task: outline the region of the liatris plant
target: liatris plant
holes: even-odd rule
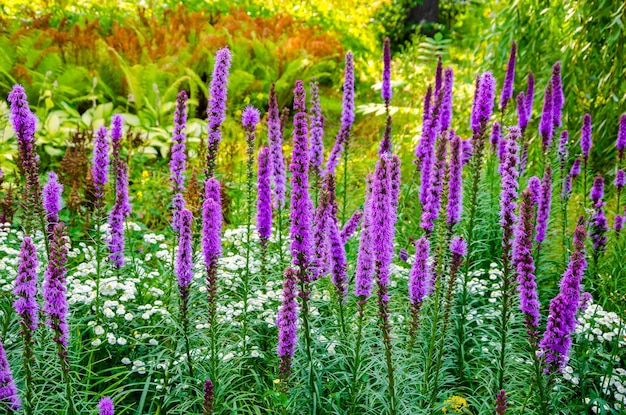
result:
[[[492,131],[490,139],[490,143],[492,148],[492,152],[498,155],[501,159],[499,150],[503,141],[502,138],[501,126],[498,122],[494,122],[492,127]]]
[[[216,52],[214,67],[210,83],[209,90],[210,99],[207,107],[208,125],[207,124],[208,132],[207,166],[205,171],[207,178],[213,177],[219,144],[222,136],[221,131],[221,126],[225,119],[227,90],[228,80],[231,61],[231,54],[229,48],[222,48]]]
[[[185,209],[180,212],[180,223],[178,249],[175,266],[175,274],[177,278],[180,298],[180,317],[188,363],[189,374],[193,379],[193,365],[191,360],[189,338],[189,316],[188,318],[189,302],[190,286],[193,276],[192,226],[192,214],[189,210]]]
[[[172,203],[173,212],[172,227],[178,232],[180,225],[180,213],[185,207],[185,201],[183,197],[186,165],[186,136],[185,131],[187,119],[187,110],[186,106],[188,97],[185,90],[179,92],[177,96],[176,109],[174,115],[174,127],[172,139],[170,166],[170,178],[172,182],[172,188],[174,193]]]
[[[513,42],[511,47],[510,54],[505,77],[503,84],[500,100],[500,110],[503,117],[505,112],[507,105],[509,101],[513,96],[513,87],[515,75],[516,57],[517,46],[516,42]]]
[[[419,322],[420,313],[423,302],[426,297],[432,290],[433,281],[428,260],[430,253],[430,242],[424,235],[416,241],[415,246],[416,250],[415,255],[415,259],[409,274],[409,281],[408,285],[409,289],[410,311],[409,334],[410,339],[409,342],[410,348],[414,344]]]
[[[222,209],[220,191],[220,183],[214,178],[210,178],[206,180],[205,189],[205,195],[202,207],[202,238],[201,243],[205,265],[207,298],[208,306],[208,323],[210,324],[211,372],[211,376],[215,379],[217,363],[217,338],[216,334],[217,298],[217,282],[218,260],[222,253],[221,239],[222,223]]]
[[[622,190],[626,184],[626,172],[622,169],[617,171],[615,179],[614,184],[616,188],[616,211],[618,212],[615,218],[615,230],[618,237],[623,225],[623,216],[619,213],[620,211],[621,194]]]
[[[384,103],[386,120],[382,139],[380,145],[379,154],[390,153],[392,152],[391,130],[392,126],[392,119],[390,113],[390,101],[392,96],[391,77],[391,60],[390,41],[388,37],[386,37],[383,43],[383,67],[382,80],[381,95]]]
[[[203,410],[203,415],[213,415],[214,395],[214,386],[211,380],[206,380],[204,384]]]
[[[265,257],[268,241],[271,236],[272,226],[272,209],[271,205],[270,172],[270,152],[269,148],[265,147],[260,150],[258,157],[258,165],[257,190],[258,194],[257,201],[257,228],[260,238],[263,258]]]
[[[64,187],[59,183],[57,174],[53,172],[49,172],[49,180],[43,188],[43,207],[46,214],[47,228],[48,232],[51,232],[55,224],[57,224],[59,220],[58,214],[61,209],[61,195]]]
[[[463,167],[462,160],[462,151],[461,140],[459,136],[453,135],[450,144],[449,173],[448,198],[447,211],[447,216],[446,220],[450,231],[460,222],[462,209],[462,198],[463,194],[462,181],[462,171]]]
[[[525,133],[529,120],[527,119],[528,115],[526,107],[526,100],[524,90],[517,95],[516,101],[516,105],[518,120],[518,125],[523,134]]]
[[[502,292],[502,306],[500,328],[500,352],[498,372],[498,391],[504,387],[505,373],[508,326],[508,322],[510,315],[512,281],[511,277],[512,271],[512,263],[511,258],[514,226],[516,221],[515,212],[518,193],[518,166],[519,162],[517,141],[520,139],[521,133],[518,127],[510,127],[502,163],[502,185],[500,205],[501,225],[503,229],[502,246],[502,267],[503,271]]]
[[[552,90],[553,86],[551,82],[549,82],[546,87],[544,94],[544,102],[541,119],[539,127],[539,132],[542,138],[542,146],[544,154],[548,152],[552,142],[553,132],[553,101]]]
[[[545,171],[541,186],[540,196],[538,202],[536,232],[535,240],[537,243],[537,250],[540,251],[542,242],[545,240],[547,233],[547,229],[550,216],[550,209],[552,197],[552,169],[550,165],[547,165]]]
[[[32,240],[29,236],[24,236],[21,246],[17,276],[13,293],[17,297],[13,304],[15,310],[21,319],[20,323],[21,333],[24,345],[23,354],[23,361],[25,381],[24,406],[26,415],[32,415],[34,411],[33,403],[34,395],[32,366],[35,360],[34,353],[34,332],[38,325],[38,321],[39,305],[37,301],[37,270],[38,262],[36,250]]]
[[[586,114],[583,118],[583,125],[581,129],[581,136],[580,145],[582,153],[583,159],[583,194],[587,194],[587,177],[589,154],[592,144],[592,123],[590,114]],[[583,200],[583,206],[586,210],[587,205],[585,197]]]
[[[440,114],[443,98],[443,91],[435,97],[434,106],[423,128],[422,138],[416,151],[416,156],[419,157],[419,167],[421,171],[420,182],[420,190],[419,194],[422,211],[426,207],[431,184],[431,179],[435,161],[434,156],[437,140],[437,135],[440,128]]]
[[[325,178],[319,202],[315,212],[313,230],[313,247],[315,254],[312,260],[310,279],[315,280],[324,277],[330,270],[330,257],[329,259],[330,251],[328,233],[329,221],[336,220],[332,211],[332,204],[337,203],[333,200],[335,197],[335,191],[334,176],[328,174]]]
[[[553,125],[554,131],[562,126],[562,110],[564,103],[564,96],[561,75],[561,62],[556,62],[552,68],[552,76],[550,82],[552,85],[552,101]]]
[[[67,320],[68,309],[66,279],[67,248],[65,233],[65,224],[61,222],[53,226],[50,241],[50,252],[48,265],[44,275],[43,292],[44,302],[44,310],[47,317],[47,323],[53,331],[53,340],[56,344],[63,378],[66,388],[66,398],[68,402],[68,414],[75,414],[71,385],[69,360],[67,354],[69,335],[69,328]]]
[[[335,292],[339,306],[339,313],[341,327],[345,334],[345,327],[343,307],[346,299],[348,287],[347,268],[347,264],[345,248],[342,242],[338,227],[337,220],[334,216],[329,218],[328,223],[328,241],[331,264],[331,280],[335,288]]]
[[[422,161],[426,156],[427,144],[429,144],[429,139],[430,129],[429,124],[431,116],[431,102],[433,97],[432,94],[432,85],[427,85],[427,91],[424,98],[422,121],[422,131],[420,140],[418,145],[415,150],[414,154],[415,158],[414,163],[416,166],[417,170],[421,170]]]
[[[274,207],[281,210],[284,207],[285,197],[285,162],[282,148],[283,140],[283,134],[281,124],[280,113],[278,107],[275,88],[273,83],[270,88],[269,101],[269,105],[267,121],[268,133],[268,139],[271,156],[272,177],[273,183]],[[279,232],[281,230],[279,222]]]
[[[112,399],[109,397],[105,397],[101,398],[98,405],[99,415],[114,415],[114,405]]]
[[[363,210],[357,209],[350,218],[344,225],[341,231],[340,235],[342,244],[346,245],[346,243],[352,236],[356,231],[360,224],[363,218]]]
[[[17,136],[18,152],[21,170],[25,178],[25,181],[22,206],[24,213],[23,223],[26,234],[31,234],[34,230],[35,225],[38,221],[37,217],[41,211],[41,188],[38,171],[39,167],[39,158],[36,151],[35,134],[36,117],[30,110],[24,88],[20,85],[15,85],[8,97],[8,100],[11,105],[10,110],[10,119]]]
[[[561,280],[559,294],[551,300],[546,329],[539,345],[545,364],[545,372],[550,373],[559,372],[564,366],[571,347],[572,337],[577,324],[576,317],[580,295],[580,284],[587,266],[585,258],[585,244],[586,232],[582,215],[574,232],[573,247],[568,266]]]
[[[101,255],[101,224],[104,216],[103,212],[104,202],[105,187],[108,181],[110,160],[109,157],[109,145],[106,127],[101,126],[97,131],[95,136],[92,161],[92,171],[93,183],[95,191],[95,214],[96,236],[94,239],[96,263],[96,290],[95,309],[96,317],[99,318],[100,314],[100,295]]]
[[[626,113],[622,114],[619,120],[619,125],[618,134],[616,142],[616,148],[618,152],[618,158],[620,165],[623,160],[626,149]]]
[[[313,176],[315,194],[319,194],[319,182],[322,173],[323,155],[324,118],[322,114],[320,101],[319,86],[317,79],[313,76],[310,86],[311,90],[309,123],[310,125],[310,165]]]
[[[604,194],[604,179],[600,174],[596,175],[591,191],[590,197],[594,211],[591,218],[590,217],[589,233],[593,248],[594,274],[598,276],[598,262],[606,249],[606,245],[608,241],[606,233],[609,230],[604,208],[605,204],[603,200]]]
[[[420,225],[430,237],[435,227],[435,222],[438,218],[441,204],[441,199],[444,181],[444,176],[447,165],[446,159],[447,147],[447,141],[442,135],[437,143],[436,158],[429,183],[428,191],[425,204],[422,212]]]
[[[21,409],[21,399],[19,398],[17,389],[6,355],[2,342],[0,340],[0,409],[6,411],[5,413],[11,414]]]
[[[283,295],[282,304],[277,314],[278,340],[277,353],[280,359],[279,376],[285,389],[291,372],[291,365],[297,340],[297,334],[298,314],[296,297],[298,272],[293,268],[289,267],[285,270],[283,288]]]
[[[507,402],[507,395],[505,390],[501,389],[496,398],[496,402],[495,409],[496,415],[506,415],[508,407]]]
[[[378,291],[379,313],[379,323],[383,339],[387,369],[390,414],[395,415],[396,408],[394,382],[394,370],[392,360],[391,330],[389,318],[389,297],[388,293],[389,277],[389,266],[392,260],[394,229],[394,223],[392,211],[390,165],[391,160],[388,156],[384,155],[379,158],[376,168],[374,180],[372,187],[372,204],[371,208],[372,224],[372,243],[374,255],[374,267]]]

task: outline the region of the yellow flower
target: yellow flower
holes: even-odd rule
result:
[[[144,184],[149,180],[150,175],[148,171],[147,170],[143,170],[141,176],[141,183]]]
[[[143,193],[142,191],[138,191],[137,194],[136,193],[138,199],[143,199]]]
[[[447,406],[441,409],[443,413],[447,413],[449,408],[453,413],[463,413],[463,409],[468,406],[466,399],[460,396],[454,395],[444,401]]]
[[[278,384],[282,381],[279,379],[275,379],[274,378],[273,383],[277,385]]]

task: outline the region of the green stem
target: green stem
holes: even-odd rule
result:
[[[366,297],[364,296],[359,297],[357,306],[358,310],[357,333],[355,348],[355,354],[352,377],[352,382],[350,394],[350,406],[352,415],[357,414],[357,410],[355,407],[359,389],[359,380],[360,358],[360,353],[362,338],[362,334],[364,315],[364,309],[366,302]]]

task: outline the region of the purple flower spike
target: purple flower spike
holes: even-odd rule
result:
[[[598,174],[594,179],[593,185],[590,192],[590,198],[594,206],[597,206],[601,202],[604,195],[604,180],[602,176]]]
[[[290,267],[285,270],[283,289],[283,295],[282,304],[277,315],[278,339],[277,354],[280,359],[280,375],[282,380],[288,380],[291,370],[291,361],[294,354],[297,341],[297,330],[298,316],[296,296],[298,271]]]
[[[97,198],[100,199],[104,196],[104,187],[108,181],[109,167],[109,160],[107,132],[106,127],[102,126],[97,131],[94,141],[94,146],[92,162],[92,174]]]
[[[608,222],[605,215],[604,206],[605,204],[602,199],[604,195],[604,180],[602,176],[598,174],[595,178],[591,191],[590,197],[593,203],[594,212],[590,221],[590,237],[592,241],[594,250],[597,252],[604,252],[608,240],[606,234],[608,230]]]
[[[435,81],[434,92],[435,96],[438,95],[442,88],[443,84],[443,69],[442,60],[441,56],[439,56],[436,68],[435,77]]]
[[[250,131],[254,131],[257,125],[260,121],[260,114],[259,110],[254,107],[249,105],[250,106],[246,106],[242,113],[242,123],[243,127]]]
[[[502,139],[502,135],[501,128],[500,124],[498,122],[494,122],[492,128],[492,132],[491,136],[490,143],[494,152],[496,152]]]
[[[471,158],[473,154],[473,148],[472,141],[468,140],[462,140],[461,142],[462,156],[462,164],[463,166],[467,164]]]
[[[272,215],[270,181],[270,151],[266,146],[259,152],[258,161],[258,185],[257,214],[257,228],[261,241],[261,246],[266,246],[272,231]]]
[[[547,164],[541,187],[541,192],[538,204],[537,213],[536,235],[535,239],[538,244],[540,244],[546,239],[547,230],[550,214],[550,210],[552,194],[552,169],[550,165]]]
[[[441,110],[443,97],[443,91],[437,95],[433,109],[422,134],[422,140],[418,149],[420,156],[421,179],[419,196],[423,208],[426,205],[431,181],[431,177],[433,170],[434,160],[434,156],[437,140],[437,134],[439,130],[439,114]]]
[[[459,236],[456,236],[452,238],[450,245],[450,250],[453,256],[464,257],[467,255],[467,244],[463,238]]]
[[[569,135],[567,130],[563,130],[560,135],[558,151],[559,162],[562,170],[564,170],[566,161],[568,154],[568,145]]]
[[[0,342],[0,409],[9,409],[15,411],[21,409],[21,400],[19,397],[17,389],[6,355],[2,342]]]
[[[619,159],[623,159],[624,155],[624,151],[626,150],[626,114],[622,114],[619,121],[619,125],[618,136],[616,142],[616,147],[618,151]]]
[[[112,116],[111,125],[111,136],[112,150],[113,162],[115,163],[119,160],[121,160],[121,141],[123,133],[123,119],[120,114],[116,114]],[[113,173],[118,173],[115,169]]]
[[[503,84],[501,96],[500,101],[500,109],[503,114],[509,101],[513,96],[513,87],[515,75],[516,57],[517,46],[516,42],[513,42],[511,47],[509,60],[505,77]]]
[[[231,55],[230,51],[227,47],[218,50],[215,56],[215,62],[209,88],[210,99],[207,107],[208,125],[208,141],[207,164],[207,176],[212,177],[214,172],[219,143],[222,137],[221,130],[221,126],[225,119],[228,80],[231,63]]]
[[[533,243],[532,238],[534,231],[534,204],[532,191],[530,187],[522,192],[522,200],[520,205],[519,220],[515,232],[515,237],[512,256],[515,274],[519,285],[520,305],[520,309],[524,315],[526,327],[532,343],[536,344],[537,329],[540,321],[540,305],[535,277],[535,264],[532,252]]]
[[[358,250],[357,262],[357,266],[355,274],[355,296],[365,298],[371,296],[374,261],[372,239],[373,225],[372,221],[373,175],[368,175],[366,182],[366,193],[364,205],[364,215]]]
[[[561,71],[561,66],[560,62],[556,62],[553,66],[552,71],[552,76],[551,80],[552,88],[552,99],[553,125],[554,129],[561,127],[562,123],[562,110],[564,103],[564,96],[562,84]]]
[[[620,169],[616,174],[614,185],[620,190],[626,185],[626,172],[622,169]]]
[[[189,286],[193,277],[193,263],[192,240],[192,223],[193,219],[191,211],[184,209],[181,213],[181,223],[177,255],[175,266],[175,273],[177,277],[180,292],[182,297],[186,298],[189,292]]]
[[[361,222],[363,215],[363,210],[356,210],[350,218],[344,225],[341,231],[341,240],[344,245],[347,241],[355,232]]]
[[[440,126],[440,131],[442,132],[447,130],[451,127],[452,111],[453,87],[454,79],[454,72],[452,68],[446,68],[444,71],[444,95],[442,104]]]
[[[268,128],[268,139],[270,148],[271,156],[272,178],[273,182],[274,208],[280,208],[284,207],[285,199],[285,185],[286,181],[284,156],[282,148],[283,142],[283,135],[281,126],[280,113],[278,107],[276,93],[274,84],[272,84],[270,90],[268,116],[267,122]],[[313,135],[313,131],[310,133]],[[312,143],[315,144],[314,140]]]
[[[308,129],[305,102],[305,89],[302,81],[298,80],[294,92],[294,121],[292,161],[290,167],[292,174],[291,210],[290,216],[291,224],[290,230],[291,250],[294,266],[298,267],[300,282],[308,282],[309,278],[306,271],[311,261],[311,218],[313,214],[313,205],[308,192],[309,188],[308,173],[309,169],[308,150]]]
[[[518,153],[519,149],[517,144],[521,134],[519,127],[509,127],[509,132],[505,149],[505,153],[501,165],[501,179],[502,185],[500,203],[500,209],[501,225],[503,229],[503,237],[502,242],[503,254],[503,258],[510,257],[511,253],[511,241],[513,234],[513,228],[516,221],[515,210],[516,210],[518,194],[518,180],[519,174],[518,170],[519,160]]]
[[[216,179],[212,178],[207,180],[205,187],[205,200],[202,206],[202,246],[205,262],[207,266],[216,260],[222,253],[221,241],[222,221],[222,213],[220,191],[220,184]]]
[[[434,231],[435,223],[439,215],[444,178],[447,165],[446,159],[447,145],[446,140],[442,138],[439,141],[437,148],[437,154],[431,177],[429,181],[430,184],[427,192],[425,205],[422,212],[420,225],[429,235]]]
[[[174,115],[174,127],[172,139],[171,157],[170,164],[170,170],[173,189],[175,193],[184,191],[184,185],[186,165],[186,156],[185,152],[186,148],[185,142],[187,137],[185,133],[187,118],[187,101],[188,97],[185,90],[179,92],[177,96],[176,109]]]
[[[340,302],[345,302],[347,294],[348,287],[347,268],[347,264],[345,248],[342,242],[339,229],[338,228],[337,221],[331,217],[328,221],[328,236],[331,266],[331,281],[335,287],[335,290]]]
[[[110,236],[108,240],[108,245],[110,254],[109,257],[114,267],[120,269],[124,264],[124,248],[125,244],[124,237],[124,214],[122,209],[118,203],[115,203],[110,213],[108,223],[110,227]]]
[[[69,335],[69,328],[67,322],[68,305],[66,295],[67,290],[66,285],[66,272],[67,255],[68,249],[66,245],[67,241],[65,235],[65,227],[64,223],[58,223],[54,226],[50,243],[50,255],[48,265],[44,275],[43,289],[44,305],[44,310],[47,317],[47,324],[54,332],[53,339],[60,347],[59,355],[63,359],[67,358],[67,350]]]
[[[533,205],[537,205],[539,203],[540,199],[542,196],[542,186],[541,182],[538,177],[534,176],[532,176],[528,181],[528,189],[530,190],[531,194],[531,200],[533,204]]]
[[[386,288],[389,282],[389,272],[388,268],[392,261],[393,257],[393,245],[394,229],[392,215],[392,206],[390,194],[391,182],[389,167],[391,160],[385,156],[380,157],[376,167],[374,179],[372,186],[372,203],[371,207],[372,231],[372,245],[375,261],[379,286]],[[381,299],[385,304],[388,300],[386,290],[385,291]]]
[[[592,144],[592,122],[590,114],[585,114],[583,121],[583,125],[581,131],[581,139],[580,144],[583,155],[585,162],[589,159],[589,154]]]
[[[104,397],[100,399],[98,407],[99,411],[99,415],[114,415],[114,407],[112,399],[109,397]]]
[[[431,294],[433,281],[428,260],[430,253],[430,244],[428,240],[425,236],[422,236],[415,244],[416,249],[415,260],[411,268],[409,276],[409,298],[411,303],[416,305],[422,303],[427,295]]]
[[[324,118],[322,114],[321,108],[318,82],[314,76],[311,85],[311,103],[309,119],[310,123],[310,136],[311,140],[310,151],[310,161],[311,167],[317,175],[321,175],[322,171],[323,157]]]
[[[614,228],[617,234],[619,234],[623,228],[624,224],[624,219],[626,218],[622,215],[619,214],[615,216],[614,224]]]
[[[391,81],[391,59],[390,42],[389,37],[386,37],[383,44],[383,64],[382,85],[381,92],[382,98],[386,106],[388,106],[392,96]]]
[[[487,124],[492,113],[494,104],[495,86],[495,80],[491,72],[486,72],[481,75],[478,85],[477,97],[472,110],[471,128],[475,136],[480,136],[484,134],[486,130]]]
[[[53,172],[49,172],[49,180],[43,188],[43,206],[46,212],[46,217],[50,230],[59,220],[58,214],[61,209],[61,197],[63,189],[63,185],[59,183],[57,174]]]
[[[13,293],[17,298],[14,302],[15,311],[20,315],[24,328],[32,332],[37,328],[39,305],[37,301],[37,271],[38,261],[35,247],[30,237],[25,236],[22,241],[20,252],[18,270]]]
[[[498,394],[496,400],[496,405],[495,409],[496,415],[506,415],[507,409],[508,409],[507,400],[507,396],[506,392],[503,388]]]
[[[206,380],[204,384],[203,410],[203,415],[213,415],[214,395],[214,386],[211,380]]]
[[[585,243],[586,233],[584,225],[584,218],[580,217],[574,233],[572,252],[568,266],[561,280],[559,294],[551,300],[547,325],[539,346],[543,356],[546,367],[545,371],[549,373],[560,372],[566,363],[571,346],[571,338],[577,325],[576,314],[578,308],[580,295],[580,284],[587,266],[585,258]]]
[[[353,56],[352,52],[347,52],[345,59],[345,67],[342,106],[341,126],[327,163],[327,174],[334,174],[340,158],[341,153],[348,144],[350,136],[351,130],[355,115],[354,111],[354,69]]]
[[[529,121],[532,116],[533,104],[534,98],[535,80],[532,71],[528,71],[527,88],[525,95],[527,116],[526,117]]]
[[[569,174],[573,177],[571,178],[576,178],[581,172],[581,165],[582,161],[580,157],[579,157],[574,160]]]
[[[523,91],[518,94],[516,99],[517,109],[518,121],[518,125],[521,131],[524,132],[528,126],[529,120],[529,114],[526,107],[526,99],[524,91]]]
[[[540,124],[539,129],[540,134],[542,138],[542,144],[544,152],[547,152],[552,142],[553,130],[553,93],[552,89],[553,87],[552,83],[548,83],[545,90],[544,97],[544,102]]]
[[[463,192],[462,185],[462,171],[463,167],[462,160],[462,151],[461,140],[459,136],[454,135],[450,143],[449,181],[447,213],[447,222],[450,226],[454,226],[460,222],[462,209],[462,196]]]

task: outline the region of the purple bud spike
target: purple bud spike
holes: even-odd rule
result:
[[[272,177],[274,186],[273,190],[274,198],[274,208],[280,208],[284,207],[285,197],[285,185],[286,181],[285,170],[285,162],[282,148],[283,142],[283,135],[281,125],[280,115],[278,107],[276,93],[274,84],[272,84],[270,90],[268,116],[267,122],[268,128],[268,139],[270,148],[271,156]],[[314,140],[312,143],[315,144]]]
[[[589,154],[592,144],[592,122],[590,114],[585,114],[583,121],[583,125],[581,131],[581,139],[580,144],[583,155],[585,162],[589,159]]]
[[[69,335],[69,328],[67,322],[68,305],[66,295],[67,290],[66,285],[67,242],[65,235],[65,224],[61,222],[54,225],[50,242],[50,255],[48,265],[44,275],[43,289],[44,305],[44,310],[47,317],[47,324],[53,331],[53,341],[59,345],[58,352],[61,359],[67,359],[67,350]]]
[[[463,167],[462,160],[462,155],[461,140],[459,136],[454,135],[450,143],[449,181],[449,190],[447,210],[447,222],[451,227],[459,223],[461,218],[462,204],[462,171]]]
[[[250,105],[246,106],[242,113],[242,124],[244,128],[251,131],[255,130],[257,125],[260,121],[260,114],[259,110],[254,107]]]
[[[366,298],[370,296],[372,287],[373,268],[374,262],[372,240],[373,225],[372,221],[373,175],[368,175],[366,182],[366,193],[364,205],[364,215],[358,250],[357,265],[355,276],[355,296]]]
[[[342,107],[341,126],[327,163],[327,174],[334,174],[342,152],[348,144],[355,115],[354,112],[354,69],[353,56],[352,52],[347,52],[345,59],[344,86],[343,91]]]
[[[341,240],[340,233],[335,219],[331,217],[328,221],[328,236],[330,252],[331,268],[331,280],[335,288],[337,296],[341,302],[345,302],[348,288],[347,267],[346,254],[344,245]]]
[[[258,185],[257,214],[257,228],[261,241],[261,245],[265,247],[271,235],[272,229],[272,213],[270,187],[270,152],[269,148],[265,147],[259,152],[258,161]]]
[[[174,115],[174,129],[172,139],[171,157],[170,164],[170,169],[173,191],[176,193],[184,191],[184,185],[186,165],[186,155],[185,153],[186,147],[185,143],[186,137],[185,131],[187,119],[187,110],[186,106],[188,97],[185,90],[179,92],[177,96],[176,109]]]
[[[404,262],[407,262],[409,257],[409,254],[406,248],[402,248],[398,253],[399,259]]]
[[[446,68],[444,72],[444,88],[443,86],[444,94],[441,112],[440,131],[442,132],[447,130],[451,127],[452,111],[453,88],[454,78],[454,72],[452,68]]]
[[[473,154],[473,148],[472,141],[468,140],[462,140],[461,142],[462,156],[462,164],[463,166],[467,164],[471,158]]]
[[[19,397],[16,385],[8,362],[6,357],[6,353],[2,344],[0,341],[0,408],[5,409],[7,408],[14,411],[21,409],[21,400]]]
[[[581,164],[582,162],[580,157],[579,157],[574,160],[569,174],[573,177],[571,178],[576,178],[581,172]]]
[[[561,75],[561,66],[560,62],[556,62],[553,66],[551,82],[552,86],[552,95],[553,101],[552,105],[553,119],[553,125],[554,129],[561,127],[562,123],[562,110],[564,103],[564,98]]]
[[[516,100],[517,108],[518,122],[518,126],[523,133],[527,128],[529,121],[529,117],[528,119],[529,114],[526,107],[526,99],[524,91],[523,91],[518,94]]]
[[[559,162],[563,171],[565,168],[565,164],[568,154],[568,143],[569,135],[567,130],[562,130],[560,137],[558,150]]]
[[[278,339],[277,354],[280,359],[280,376],[284,381],[288,379],[291,371],[291,361],[294,354],[297,340],[297,329],[298,317],[296,295],[296,288],[298,273],[295,269],[288,267],[285,271],[283,287],[283,295],[282,304],[277,315]]]
[[[438,218],[439,214],[445,172],[447,165],[446,159],[447,145],[447,140],[440,138],[437,147],[437,151],[436,160],[433,169],[426,198],[426,202],[422,212],[420,226],[430,235],[434,230],[435,222]]]
[[[528,181],[528,188],[531,194],[531,200],[534,206],[535,205],[539,204],[540,199],[542,196],[542,186],[541,182],[538,177],[532,176]]]
[[[188,304],[190,289],[189,287],[193,278],[193,261],[192,238],[192,223],[193,219],[192,214],[189,210],[185,209],[180,212],[180,224],[178,250],[175,265],[175,274],[177,278],[180,297],[180,308],[183,321],[187,319]]]
[[[415,244],[416,249],[415,258],[409,276],[409,298],[411,303],[415,305],[421,304],[426,296],[429,295],[432,290],[432,277],[428,260],[430,253],[430,244],[428,240],[424,235]]]
[[[552,169],[549,163],[546,167],[541,187],[541,191],[537,211],[537,215],[536,234],[535,239],[538,244],[540,244],[545,241],[550,214],[550,210],[552,194]]]
[[[43,206],[46,212],[46,217],[50,231],[59,220],[58,214],[61,209],[61,197],[63,189],[63,185],[59,183],[57,174],[53,172],[49,172],[49,180],[43,188]]]
[[[552,89],[553,87],[552,83],[548,83],[545,90],[544,97],[544,102],[540,124],[539,129],[540,134],[542,138],[542,143],[544,152],[546,152],[550,146],[552,141],[553,131],[553,93]]]
[[[475,136],[480,136],[485,133],[488,122],[493,110],[495,90],[495,80],[491,72],[486,72],[480,76],[478,83],[478,90],[472,111],[471,128]]]
[[[496,415],[506,415],[507,409],[508,409],[507,400],[507,396],[506,392],[503,388],[498,394],[496,400],[496,408],[495,406]]]
[[[595,178],[593,184],[592,188],[590,192],[590,198],[594,206],[601,202],[604,195],[604,180],[602,176],[598,174]]]
[[[97,130],[94,142],[94,146],[92,162],[92,174],[97,198],[100,199],[104,196],[104,187],[108,181],[109,167],[109,161],[107,131],[106,127],[102,126]]]
[[[342,244],[345,244],[349,238],[353,235],[361,222],[364,215],[362,210],[356,210],[350,218],[344,225],[341,231],[341,238]]]
[[[322,173],[323,155],[324,118],[322,114],[320,101],[319,86],[315,77],[313,77],[311,84],[311,104],[309,117],[311,142],[310,149],[310,164],[312,169],[319,175]]]
[[[19,314],[22,320],[23,329],[32,333],[37,328],[39,305],[37,301],[37,271],[38,261],[35,246],[30,237],[25,236],[22,241],[19,258],[19,263],[17,272],[17,276],[13,293],[17,298],[14,302],[15,311]]]
[[[542,352],[547,373],[560,372],[565,364],[571,345],[571,337],[577,325],[576,317],[580,295],[580,284],[587,266],[585,258],[585,243],[586,233],[584,225],[584,219],[581,215],[574,233],[572,254],[566,271],[563,275],[560,285],[560,292],[551,300],[547,325],[539,346]]]
[[[211,380],[206,380],[204,386],[203,409],[203,415],[213,415],[214,395],[214,386]]]
[[[505,77],[503,84],[501,96],[500,101],[500,109],[503,114],[509,101],[513,97],[513,87],[515,75],[516,57],[517,43],[513,42],[511,47],[509,60]]]
[[[503,229],[503,237],[502,241],[503,257],[510,257],[511,253],[511,239],[513,235],[513,228],[516,221],[516,217],[515,213],[518,195],[518,179],[519,175],[518,168],[519,161],[518,154],[518,141],[521,135],[520,129],[516,126],[510,127],[505,148],[505,151],[501,166],[501,179],[502,185],[500,203],[500,209],[501,225]]]
[[[616,174],[614,184],[617,189],[621,191],[621,190],[626,184],[626,172],[622,169],[620,169]]]
[[[626,149],[626,113],[622,114],[619,120],[619,125],[618,136],[616,142],[616,147],[618,151],[619,159],[623,159],[624,153]]]
[[[443,84],[443,75],[442,77],[443,71],[442,60],[441,56],[439,56],[436,68],[435,79],[435,83],[434,92],[435,96],[438,95],[442,88]]]
[[[491,136],[490,143],[494,152],[495,153],[499,147],[500,142],[502,139],[501,125],[497,122],[494,122],[492,128],[492,132]]]
[[[215,63],[209,89],[210,99],[207,107],[208,125],[208,141],[207,164],[207,176],[212,178],[214,171],[218,148],[222,136],[220,128],[225,119],[228,78],[231,64],[231,54],[228,48],[223,48],[218,50],[215,56]]]
[[[532,116],[533,104],[534,98],[535,80],[532,71],[529,71],[527,81],[528,86],[525,94],[527,115],[526,117],[529,121]]]
[[[381,92],[382,98],[386,106],[388,106],[392,96],[391,81],[391,59],[390,42],[389,37],[386,37],[383,44],[383,64],[382,85]]]
[[[124,248],[125,244],[124,237],[124,216],[123,211],[119,204],[115,203],[110,213],[108,223],[110,227],[110,236],[108,242],[109,251],[110,253],[109,258],[115,268],[121,268],[124,264]]]

